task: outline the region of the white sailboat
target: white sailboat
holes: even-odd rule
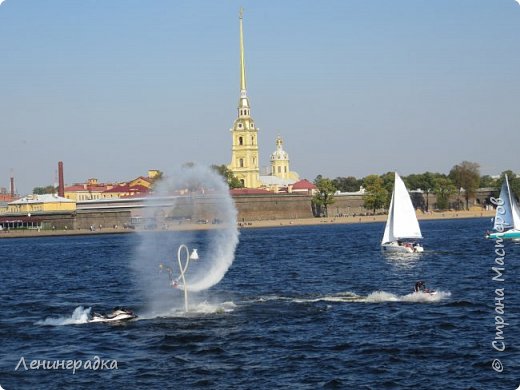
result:
[[[417,252],[423,252],[423,247],[419,244],[415,242],[405,241],[407,239],[420,239],[422,236],[414,208],[411,201],[409,194],[403,181],[396,172],[395,175],[394,186],[387,220],[381,246],[383,251],[394,252],[412,253]]]
[[[502,185],[500,195],[499,194],[500,202],[496,210],[494,221],[493,233],[486,234],[486,238],[496,239],[498,238],[520,240],[520,209],[511,192],[507,175],[505,175],[505,179]]]

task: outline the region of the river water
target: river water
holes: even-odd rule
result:
[[[72,237],[31,238],[0,240],[0,385],[5,389],[47,389],[134,388],[139,389],[230,388],[461,389],[516,389],[520,383],[520,341],[519,244],[506,243],[503,278],[495,278],[495,242],[483,240],[483,232],[490,227],[489,219],[422,221],[424,254],[388,257],[380,252],[379,244],[384,228],[382,223],[243,229],[232,266],[219,283],[207,291],[190,294],[190,313],[182,312],[182,291],[168,287],[168,277],[159,272],[158,264],[148,264],[157,271],[157,279],[149,283],[163,283],[167,287],[160,300],[172,303],[168,310],[152,312],[147,286],[141,283],[141,271],[135,267],[143,234]],[[138,320],[113,324],[86,322],[90,313],[107,311],[119,305],[130,307],[140,316]],[[411,293],[417,279],[438,291],[434,296],[417,296]],[[198,246],[203,262],[207,231],[189,235]],[[182,233],[161,233],[159,242],[178,241]],[[497,334],[496,321],[508,322],[502,329],[497,351],[492,344]],[[502,298],[505,306],[496,310],[495,298]],[[70,369],[72,364],[82,364],[77,370]]]

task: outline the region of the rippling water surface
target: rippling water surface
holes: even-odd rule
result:
[[[384,227],[381,223],[365,224],[242,230],[234,262],[222,281],[207,292],[190,295],[192,312],[183,314],[181,291],[169,288],[162,299],[173,301],[169,311],[151,314],[138,270],[132,267],[142,235],[117,235],[0,240],[0,384],[4,389],[145,388],[297,388],[396,389],[415,388],[444,389],[516,389],[520,383],[520,295],[518,291],[520,244],[506,243],[505,281],[493,281],[494,242],[481,238],[489,225],[488,219],[421,222],[426,252],[420,256],[384,257],[378,246]],[[95,356],[117,362],[117,370],[30,369],[31,361],[92,360]],[[121,324],[85,323],[89,311],[107,311],[118,304],[133,308],[141,319]],[[496,334],[494,303],[497,288],[504,288],[505,351],[495,351],[491,344]],[[410,293],[419,278],[439,294],[420,298]],[[194,237],[204,254],[205,231]],[[504,364],[501,374],[491,368],[494,358]],[[15,369],[22,356],[29,369]],[[167,283],[167,276],[158,273],[156,283]]]

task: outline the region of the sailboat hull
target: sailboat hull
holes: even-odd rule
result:
[[[520,230],[508,230],[510,231],[493,233],[487,235],[486,238],[491,239],[511,239],[515,240],[520,239]]]
[[[412,243],[402,243],[401,245],[396,241],[393,242],[385,243],[381,245],[382,251],[384,252],[395,253],[421,253],[424,251],[423,247],[417,244],[413,245]]]

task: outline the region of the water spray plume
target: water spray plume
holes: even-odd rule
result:
[[[157,315],[182,306],[183,295],[181,291],[198,292],[208,289],[220,282],[233,262],[239,234],[236,222],[237,212],[227,184],[222,177],[209,168],[195,165],[184,167],[173,172],[156,185],[153,198],[148,201],[143,218],[145,227],[150,227],[153,231],[144,230],[139,236],[140,243],[133,267],[136,272],[136,279],[145,294],[147,307]],[[189,248],[186,261],[178,262],[178,250],[183,245]],[[180,230],[186,225],[198,230]],[[169,280],[165,277],[164,273],[168,274]]]

